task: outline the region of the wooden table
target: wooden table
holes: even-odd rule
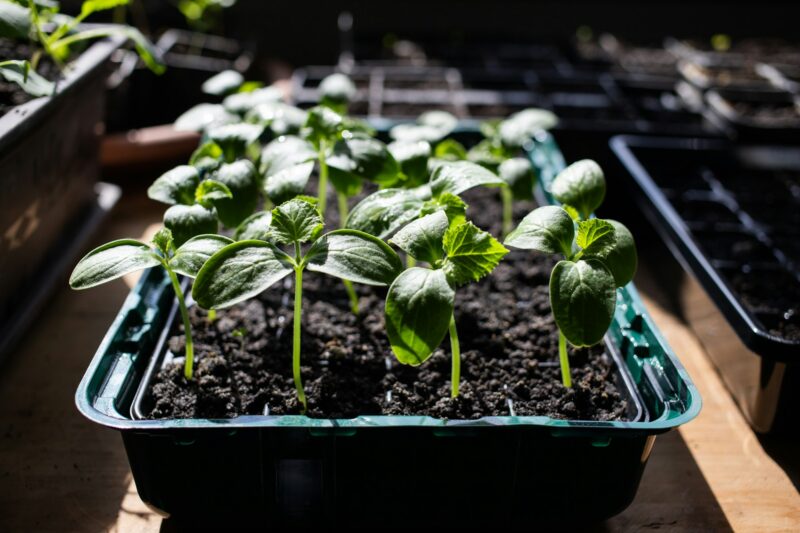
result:
[[[138,498],[119,435],[85,420],[74,407],[74,393],[88,362],[134,281],[131,277],[78,294],[65,287],[55,295],[37,326],[0,368],[0,531],[101,531],[146,532],[171,529],[170,525],[149,511]],[[659,436],[634,503],[624,512],[596,528],[602,531],[660,530],[665,531],[800,531],[800,496],[796,487],[800,454],[791,442],[759,438],[748,427],[692,332],[672,313],[646,269],[646,256],[636,280],[651,314],[702,393],[704,408],[697,419],[675,431]],[[96,244],[125,236],[137,237],[152,233],[160,219],[161,209],[140,190],[128,191],[97,239]]]

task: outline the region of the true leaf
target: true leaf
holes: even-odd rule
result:
[[[583,219],[587,219],[602,203],[605,195],[605,180],[602,170],[596,162],[587,159],[575,162],[558,174],[551,185],[551,192],[556,199],[563,204],[568,205],[576,209]]]
[[[413,267],[400,274],[390,287],[387,295],[385,307],[385,325],[393,353],[402,364],[418,365],[427,360],[441,343],[447,333],[454,306],[454,291],[447,281],[443,271]]]
[[[295,198],[280,205],[272,210],[272,219],[271,223],[272,233],[277,243],[283,244],[307,242],[314,239],[321,231],[323,227],[323,220],[315,205],[303,199]]]
[[[246,81],[240,72],[233,70],[225,70],[208,79],[202,84],[201,88],[204,93],[217,96],[223,96],[234,92]]]
[[[422,217],[410,223],[398,231],[392,238],[390,242],[419,261],[425,261],[432,265],[443,257],[443,237],[449,226],[449,221],[445,211],[441,210]]]
[[[207,179],[202,181],[195,191],[195,202],[207,208],[213,207],[217,201],[232,198],[232,193],[226,185],[218,181],[211,179]]]
[[[212,255],[229,244],[235,242],[231,239],[220,235],[207,234],[196,236],[190,239],[178,248],[169,262],[172,269],[176,272],[194,278],[200,269]]]
[[[115,279],[132,272],[161,264],[161,260],[146,244],[130,239],[122,239],[105,244],[91,251],[79,261],[72,273],[69,282],[72,289],[87,289]]]
[[[81,16],[85,18],[95,12],[107,10],[124,5],[128,5],[129,0],[83,0],[81,7]]]
[[[355,282],[370,285],[389,285],[403,269],[403,265],[395,252],[380,239],[359,231],[343,229],[325,234],[313,244],[307,253],[305,260],[308,270],[324,273]]]
[[[550,301],[556,324],[570,343],[576,346],[592,346],[601,340],[612,322],[616,299],[614,277],[599,259],[588,259],[575,262],[561,260],[552,271],[550,282]]]
[[[477,281],[491,272],[509,251],[488,233],[476,227],[470,221],[456,226],[450,226],[443,236],[443,246],[446,256],[442,267],[450,283],[455,286],[462,285],[472,281]]]
[[[169,205],[180,204],[184,204],[189,205],[195,203],[195,192],[200,182],[200,177],[198,171],[195,167],[187,165],[181,165],[168,171],[155,180],[148,189],[147,192],[149,198]]]
[[[292,259],[272,244],[256,240],[234,242],[221,249],[208,259],[198,273],[192,289],[192,296],[201,307],[208,309],[220,309],[248,299],[262,292],[293,271]]]
[[[614,220],[608,220],[607,222],[614,226],[614,242],[603,250],[597,255],[611,272],[614,277],[615,283],[617,287],[622,287],[632,280],[636,272],[638,260],[634,239],[629,230],[622,224]]]
[[[227,228],[235,228],[246,218],[253,213],[258,203],[258,196],[259,187],[256,170],[252,162],[248,160],[239,160],[233,163],[224,164],[210,174],[210,178],[227,186],[232,194],[231,198],[220,199],[214,202],[220,220]]]
[[[536,175],[531,164],[527,159],[521,158],[512,158],[502,162],[499,167],[498,173],[501,178],[510,188],[515,199],[529,200],[533,198],[533,189],[536,182]]]
[[[214,211],[206,208],[199,204],[189,205],[183,205],[180,204],[172,206],[166,210],[163,217],[164,225],[171,231],[174,240],[175,246],[179,247],[191,238],[198,235],[205,234],[213,234],[217,232],[219,227],[217,217]]]
[[[435,158],[451,161],[463,160],[467,158],[467,152],[463,145],[454,139],[445,139],[438,143],[435,148],[434,154]]]
[[[346,223],[347,228],[356,229],[383,239],[387,238],[404,225],[418,217],[424,202],[430,198],[430,189],[427,185],[411,189],[404,189],[394,188],[380,190],[366,197],[354,207],[350,213]]]
[[[450,193],[444,193],[438,197],[425,202],[420,212],[421,215],[427,215],[439,211],[443,211],[446,215],[450,225],[457,225],[466,221],[466,213],[467,205],[460,197]]]
[[[600,255],[615,242],[614,227],[610,222],[594,218],[579,222],[576,238],[576,243],[583,251],[584,256],[589,255]]]
[[[234,237],[236,241],[245,240],[257,240],[272,241],[269,235],[271,228],[272,213],[269,211],[262,211],[253,214],[243,221],[236,229]]]
[[[446,192],[458,195],[467,190],[477,186],[498,186],[504,183],[498,176],[477,164],[466,161],[459,161],[455,162],[446,162],[436,168],[431,180],[431,189],[433,197],[437,197]]]
[[[170,229],[162,226],[154,235],[152,241],[157,250],[161,253],[162,257],[167,258],[169,257],[174,249],[174,242],[172,233]]]
[[[575,232],[573,219],[567,214],[565,210],[557,206],[542,206],[529,213],[520,223],[517,228],[506,237],[504,244],[516,248],[536,250],[548,254],[561,253],[568,257],[572,254],[572,244]]]
[[[200,145],[192,154],[188,163],[197,169],[201,176],[209,173],[220,167],[223,163],[222,150],[217,144],[212,141],[208,141]]]
[[[19,60],[9,60],[0,62],[0,76],[6,80],[16,84],[28,94],[35,97],[49,96],[55,91],[55,84],[41,76],[31,68],[29,61]]]
[[[551,112],[547,110],[530,108],[516,113],[500,123],[498,129],[498,135],[503,145],[511,147],[521,147],[533,137],[538,132],[551,129],[557,124],[557,117]]]
[[[206,103],[201,103],[191,108],[178,117],[173,126],[175,130],[182,131],[191,131],[202,132],[208,129],[223,125],[236,123],[239,119],[237,116],[227,111],[222,105]]]

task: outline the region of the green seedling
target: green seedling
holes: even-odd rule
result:
[[[196,276],[202,265],[217,251],[234,241],[219,235],[198,235],[176,248],[170,230],[163,227],[155,236],[151,245],[130,239],[112,241],[93,250],[79,261],[72,273],[69,282],[73,289],[80,290],[90,288],[114,280],[132,272],[157,266],[164,268],[168,275],[177,298],[185,332],[185,352],[184,375],[187,380],[193,380],[194,356],[191,325],[183,291],[177,275],[181,274],[191,278]]]
[[[582,160],[571,165],[559,174],[552,183],[551,192],[563,206],[543,206],[532,211],[504,241],[508,247],[534,250],[547,254],[559,254],[564,257],[552,270],[550,280],[550,300],[554,318],[559,331],[559,354],[563,385],[570,388],[572,384],[566,341],[576,347],[591,346],[601,341],[612,321],[616,302],[616,289],[632,281],[637,265],[637,255],[634,240],[629,230],[619,222],[589,217],[603,202],[606,187],[602,170],[593,160]]]
[[[398,231],[390,242],[417,260],[427,262],[431,268],[411,267],[398,276],[389,288],[385,305],[385,319],[387,332],[393,353],[401,363],[417,366],[427,360],[449,332],[451,347],[451,398],[458,397],[460,381],[460,348],[453,309],[456,288],[481,279],[494,269],[508,250],[489,234],[463,219],[452,220],[441,210],[417,219]]]
[[[237,241],[219,250],[200,268],[191,293],[200,306],[209,309],[225,308],[259,294],[293,272],[295,276],[292,370],[298,398],[304,414],[308,408],[301,377],[301,330],[303,275],[305,270],[318,272],[354,282],[379,286],[389,285],[403,269],[398,256],[387,244],[377,238],[359,231],[342,229],[322,234],[324,223],[313,199],[298,197],[281,204],[270,213],[251,216],[237,231],[237,237],[261,237]],[[289,253],[285,252],[281,247],[288,247]],[[303,245],[310,245],[304,252]]]
[[[184,17],[188,26],[198,32],[207,32],[221,25],[220,18],[222,11],[235,5],[236,0],[178,0],[177,5],[178,9]]]

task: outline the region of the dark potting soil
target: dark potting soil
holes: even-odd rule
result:
[[[14,107],[26,103],[34,98],[23,90],[16,84],[0,78],[0,116],[4,115]],[[25,43],[6,38],[0,38],[0,61],[16,59],[30,59],[35,50],[29,43]],[[42,57],[37,68],[37,72],[48,80],[54,81],[61,75],[57,67],[48,57]]]
[[[304,278],[302,369],[309,416],[323,418],[350,418],[359,415],[423,415],[451,419],[473,419],[491,415],[509,416],[512,403],[515,415],[538,415],[579,420],[620,420],[626,417],[626,403],[615,386],[613,364],[601,347],[571,351],[573,388],[562,387],[558,363],[557,332],[550,310],[548,292],[549,273],[555,261],[539,254],[513,251],[488,278],[457,290],[455,313],[462,350],[460,396],[450,399],[450,352],[447,338],[429,360],[419,367],[402,366],[393,357],[384,331],[383,308],[385,290],[357,285],[361,314],[357,317],[350,312],[345,291],[339,280],[312,273]],[[204,309],[191,308],[196,360],[195,380],[187,383],[182,374],[182,358],[176,358],[156,375],[151,390],[151,418],[219,418],[250,414],[296,414],[300,412],[291,372],[293,281],[289,277],[257,298],[218,313],[217,319],[211,324]],[[470,216],[479,225],[499,235],[499,208],[496,192],[483,189],[465,194]],[[168,348],[177,355],[184,351],[182,328],[177,321]],[[534,207],[533,202],[521,202],[514,208],[517,221]],[[242,327],[245,334],[240,339],[232,334]]]

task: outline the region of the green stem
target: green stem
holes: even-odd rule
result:
[[[214,309],[210,309],[207,314],[207,318],[208,322],[212,323],[216,320],[217,316],[216,310]]]
[[[337,191],[338,210],[339,218],[339,224],[340,228],[344,228],[349,212],[347,196],[343,193]],[[358,296],[351,281],[343,279],[343,283],[347,292],[350,302],[350,307],[353,314],[358,315],[359,313],[359,305]]]
[[[301,325],[302,303],[302,285],[303,269],[299,266],[295,266],[295,288],[293,342],[293,359],[292,364],[294,383],[297,391],[298,399],[302,406],[301,414],[305,414],[307,410],[307,404],[302,382],[300,361],[301,349]]]
[[[340,192],[337,192],[338,207],[339,213],[339,224],[340,228],[344,228],[349,214],[348,200],[346,195]]]
[[[415,258],[408,254],[406,254],[406,262],[407,268],[411,268],[415,266],[416,266],[417,263]]]
[[[321,140],[318,158],[320,167],[318,189],[318,208],[324,219],[326,208],[327,192],[328,170],[325,154],[325,142]]]
[[[193,378],[194,357],[191,324],[185,301],[185,296],[181,288],[180,283],[176,274],[169,266],[165,264],[165,268],[168,274],[177,298],[185,332],[185,355],[184,374],[186,379],[191,381]]]
[[[568,355],[566,338],[559,329],[559,352],[563,385],[567,388],[571,388],[572,384]]]
[[[359,301],[358,296],[351,281],[343,279],[343,283],[347,292],[350,303],[350,307],[353,314],[358,315],[359,313]]]
[[[455,398],[459,395],[460,373],[460,361],[461,363],[460,346],[454,316],[452,313],[449,326],[449,333],[451,345],[451,359],[452,363],[451,374],[451,397]]]
[[[502,227],[502,234],[504,238],[513,230],[513,198],[511,189],[507,185],[500,188],[501,193],[503,214]]]

